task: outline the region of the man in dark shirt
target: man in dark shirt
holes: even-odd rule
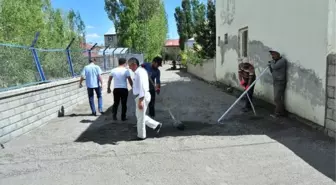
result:
[[[285,93],[287,80],[286,76],[287,70],[287,60],[281,56],[279,52],[274,50],[270,50],[272,51],[269,51],[271,55],[273,60],[269,62],[269,67],[273,77],[274,95],[274,100],[276,108],[275,109],[275,113],[270,116],[274,117],[285,116],[285,108],[284,104],[285,98]]]
[[[141,66],[146,69],[147,73],[148,71],[149,81],[149,86],[151,97],[151,99],[148,107],[149,109],[149,116],[153,117],[151,118],[155,117],[155,99],[156,93],[159,94],[160,92],[160,88],[161,84],[160,79],[160,73],[159,66],[162,66],[162,58],[160,57],[155,57],[152,62],[153,63],[143,63]]]
[[[248,89],[255,80],[256,78],[254,67],[253,65],[247,62],[242,62],[244,63],[240,63],[238,67],[238,71],[240,84],[246,90]],[[247,112],[251,110],[252,108],[251,104],[247,96],[245,99],[245,105],[243,109],[244,112]],[[247,94],[252,102],[252,100],[254,91],[254,84],[247,93]]]

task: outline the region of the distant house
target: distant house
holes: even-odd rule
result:
[[[104,35],[104,42],[105,46],[116,47],[118,47],[118,41],[117,34],[115,33],[107,33],[105,34]]]
[[[113,27],[107,31],[104,35],[104,44],[105,46],[109,46],[109,48],[117,48],[118,46],[118,38],[114,27]]]
[[[86,43],[81,43],[80,46],[82,49],[87,50],[91,49],[93,46],[93,45]],[[91,57],[97,57],[98,55],[99,47],[95,47],[93,50],[92,52],[91,50]],[[84,52],[83,54],[84,56],[88,56],[88,52]]]
[[[164,48],[164,52],[169,59],[171,59],[175,60],[180,52],[181,50],[180,51],[179,39],[168,39],[170,40],[166,40]],[[166,56],[165,58],[167,58]]]
[[[184,43],[185,45],[185,49],[193,48],[194,44],[195,44],[195,42],[194,38],[192,38],[190,39]]]

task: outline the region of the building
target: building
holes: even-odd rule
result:
[[[90,50],[93,46],[93,45],[86,43],[80,43],[80,47],[85,50]],[[91,57],[96,57],[98,56],[98,52],[100,48],[99,47],[95,47],[91,52]],[[84,56],[88,56],[89,55],[88,52],[84,52],[83,54]]]
[[[163,57],[167,60],[177,60],[177,58],[181,51],[179,45],[179,39],[168,39],[170,40],[166,40],[164,48],[165,57]]]
[[[217,41],[215,69],[216,79],[232,86],[239,87],[237,71],[239,61],[243,60],[247,60],[254,64],[258,76],[267,66],[267,64],[271,59],[268,52],[270,48],[280,51],[289,61],[288,71],[287,75],[288,79],[286,95],[286,109],[290,112],[327,128],[331,130],[335,131],[336,111],[335,93],[336,23],[336,0],[325,0],[321,1],[313,0],[252,0],[222,0],[216,2],[216,27]],[[273,90],[271,74],[268,72],[257,82],[255,90],[258,97],[273,103]]]
[[[196,43],[194,39],[195,38],[190,38],[192,39],[188,39],[185,43],[185,49],[189,49],[194,47],[195,42]]]
[[[113,34],[104,34],[104,42],[105,46],[110,46],[111,48],[116,47],[118,47],[118,41],[117,34],[115,33]]]

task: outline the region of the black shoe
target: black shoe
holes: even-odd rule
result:
[[[113,120],[115,120],[116,122],[117,118],[116,116],[115,116],[113,116]]]
[[[127,121],[128,119],[124,117],[123,119],[122,117],[122,121]]]
[[[97,112],[93,112],[92,114],[93,116],[97,116],[96,113]]]
[[[106,113],[102,111],[101,110],[100,114],[103,115]]]
[[[158,123],[160,124],[154,129],[158,135],[158,133],[159,133],[162,126],[162,123]]]

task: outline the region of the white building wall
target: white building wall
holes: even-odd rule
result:
[[[216,68],[216,78],[219,80],[237,87],[239,86],[237,73],[239,55],[238,32],[240,28],[248,27],[248,59],[255,65],[257,74],[261,72],[266,67],[269,60],[271,60],[268,51],[271,48],[279,50],[290,62],[288,70],[288,82],[286,94],[286,109],[291,112],[324,126],[326,97],[325,99],[326,75],[326,60],[328,40],[328,1],[305,0],[222,0],[216,2],[216,15],[217,19],[216,24],[217,41]],[[269,102],[273,102],[273,90],[271,74],[267,72],[256,85],[256,95]],[[228,36],[228,41],[226,45],[224,39],[227,32]]]
[[[187,64],[187,68],[188,72],[196,76],[205,80],[205,81],[212,82],[216,81],[215,69],[214,65],[215,61],[214,59],[208,59],[203,61],[202,65],[194,65],[189,63]]]

